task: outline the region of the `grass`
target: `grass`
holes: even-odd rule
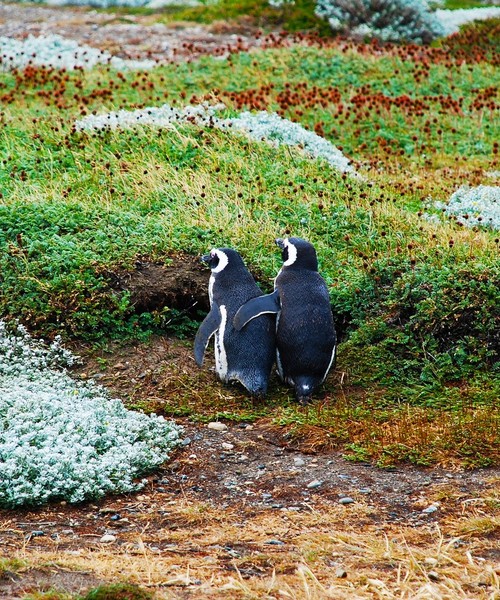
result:
[[[450,600],[459,597],[482,599],[493,598],[499,591],[499,582],[492,561],[485,558],[496,549],[494,536],[455,530],[456,514],[450,515],[441,526],[413,527],[405,523],[380,525],[380,517],[372,507],[359,503],[350,507],[347,520],[345,507],[317,505],[301,512],[264,511],[255,513],[249,507],[243,515],[228,507],[222,514],[179,498],[175,503],[157,505],[142,517],[144,527],[160,515],[177,526],[172,528],[160,527],[147,531],[147,544],[144,540],[144,534],[121,532],[122,543],[113,547],[79,549],[76,554],[63,546],[56,550],[49,545],[30,550],[27,568],[40,563],[49,564],[68,573],[84,571],[117,583],[103,586],[84,595],[72,596],[80,600],[103,599],[147,598],[149,593],[160,599],[182,596],[224,598],[263,598],[270,597],[323,599],[327,598],[392,599],[418,596]],[[474,514],[475,507],[463,504],[463,524]],[[283,546],[273,546],[266,543],[271,537],[282,540]],[[192,521],[191,514],[206,513],[206,519]],[[24,554],[21,548],[12,547],[13,556]],[[120,595],[120,589],[131,595]]]
[[[232,54],[227,61],[204,56],[195,62],[165,65],[143,73],[116,73],[107,68],[61,73],[37,67],[0,75],[0,93],[5,106],[0,116],[0,245],[0,313],[9,319],[19,318],[35,332],[104,344],[110,339],[143,338],[153,331],[164,331],[169,312],[136,313],[128,294],[111,291],[107,274],[115,268],[132,268],[138,256],[161,262],[179,250],[199,255],[214,246],[234,246],[269,290],[280,263],[272,239],[292,233],[315,243],[343,342],[340,347],[336,382],[327,391],[325,406],[305,411],[290,403],[286,390],[274,390],[266,408],[241,407],[238,394],[230,407],[223,392],[210,398],[186,376],[166,413],[187,414],[202,420],[215,416],[237,419],[269,417],[299,438],[307,436],[314,448],[316,432],[321,431],[321,443],[339,444],[352,459],[376,458],[382,465],[407,460],[421,464],[454,461],[473,467],[497,462],[499,374],[500,279],[498,231],[462,228],[450,220],[428,221],[435,200],[446,201],[458,185],[494,180],[490,174],[498,170],[498,64],[494,37],[475,53],[466,53],[485,26],[479,24],[438,48],[380,47],[304,37],[291,46],[269,39],[264,50]],[[217,130],[185,125],[164,129],[137,129],[123,132],[77,133],[73,126],[76,119],[87,113],[171,103],[178,106],[208,98],[225,101],[228,116],[243,110],[272,110],[325,136],[351,157],[362,179],[343,176],[292,148],[276,148]],[[186,327],[176,321],[170,333]]]

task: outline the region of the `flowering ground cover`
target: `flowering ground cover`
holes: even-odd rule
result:
[[[179,441],[180,429],[162,418],[127,410],[120,400],[111,400],[104,389],[92,383],[76,382],[64,368],[73,365],[74,357],[60,346],[58,339],[49,348],[32,339],[21,326],[18,331],[10,332],[4,322],[0,320],[0,414],[2,425],[0,432],[0,507],[46,504],[49,500],[66,500],[73,503],[99,498],[108,493],[122,493],[139,490],[145,484],[137,479],[165,462]]]

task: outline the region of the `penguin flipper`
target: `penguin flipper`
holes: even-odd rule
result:
[[[210,311],[201,324],[195,337],[194,346],[194,354],[197,365],[202,367],[205,350],[211,338],[219,328],[221,321],[221,314],[217,304],[213,303]]]
[[[233,325],[238,332],[251,320],[263,314],[277,314],[281,309],[278,292],[276,289],[273,293],[266,295],[259,296],[248,301],[239,308],[233,320]]]

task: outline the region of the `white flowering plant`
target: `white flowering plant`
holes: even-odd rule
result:
[[[333,30],[358,37],[365,38],[375,38],[382,41],[399,42],[405,41],[423,44],[429,43],[434,39],[443,35],[445,31],[436,15],[432,13],[426,0],[318,0],[316,6],[316,15],[327,20]]]
[[[448,9],[437,9],[435,12],[435,16],[440,22],[444,30],[445,35],[448,36],[458,32],[461,26],[471,22],[496,18],[500,17],[500,7],[490,6],[467,9],[456,9],[452,10]]]
[[[190,105],[177,109],[165,104],[159,107],[152,107],[131,111],[124,110],[97,115],[89,115],[75,122],[76,130],[128,129],[137,126],[169,127],[173,123],[191,123],[203,127],[213,127],[227,131],[240,132],[257,141],[264,141],[274,146],[283,145],[299,147],[310,157],[323,159],[332,167],[341,172],[355,173],[348,159],[329,141],[313,132],[307,130],[299,124],[266,111],[256,113],[244,112],[236,117],[224,119],[216,116],[216,112],[225,108],[223,104],[211,105],[204,103],[198,105]]]
[[[74,503],[101,497],[108,493],[130,492],[141,488],[145,483],[136,479],[165,462],[180,441],[181,427],[156,415],[147,415],[127,410],[119,400],[111,399],[104,388],[91,382],[76,382],[64,368],[74,363],[74,355],[62,348],[58,338],[49,347],[31,338],[21,325],[13,332],[0,320],[0,506],[9,508],[24,505],[38,505],[53,500],[64,500]]]
[[[105,52],[88,45],[81,45],[77,41],[65,38],[59,35],[54,34],[45,36],[37,36],[29,35],[26,39],[22,40],[4,36],[0,36],[0,70],[8,71],[17,68],[23,68],[29,65],[42,66],[72,70],[79,68],[90,69],[99,64],[108,64],[117,69],[149,69],[157,64],[152,60],[128,60],[113,56],[109,52]]]
[[[500,231],[500,186],[493,186],[481,185],[476,187],[463,186],[453,193],[447,204],[438,204],[436,208],[441,208],[447,216],[453,217],[461,224],[469,227],[478,226],[482,226]]]

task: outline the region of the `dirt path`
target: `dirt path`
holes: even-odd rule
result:
[[[146,58],[157,59],[161,61],[194,58],[204,54],[225,55],[229,48],[246,49],[260,44],[259,40],[255,38],[256,28],[242,24],[237,31],[228,28],[222,23],[210,26],[183,24],[167,25],[154,22],[154,18],[146,16],[104,13],[77,7],[59,7],[55,8],[33,5],[11,4],[0,4],[0,36],[5,36],[23,39],[30,35],[38,36],[42,35],[55,34],[101,49],[121,58],[142,59]]]

